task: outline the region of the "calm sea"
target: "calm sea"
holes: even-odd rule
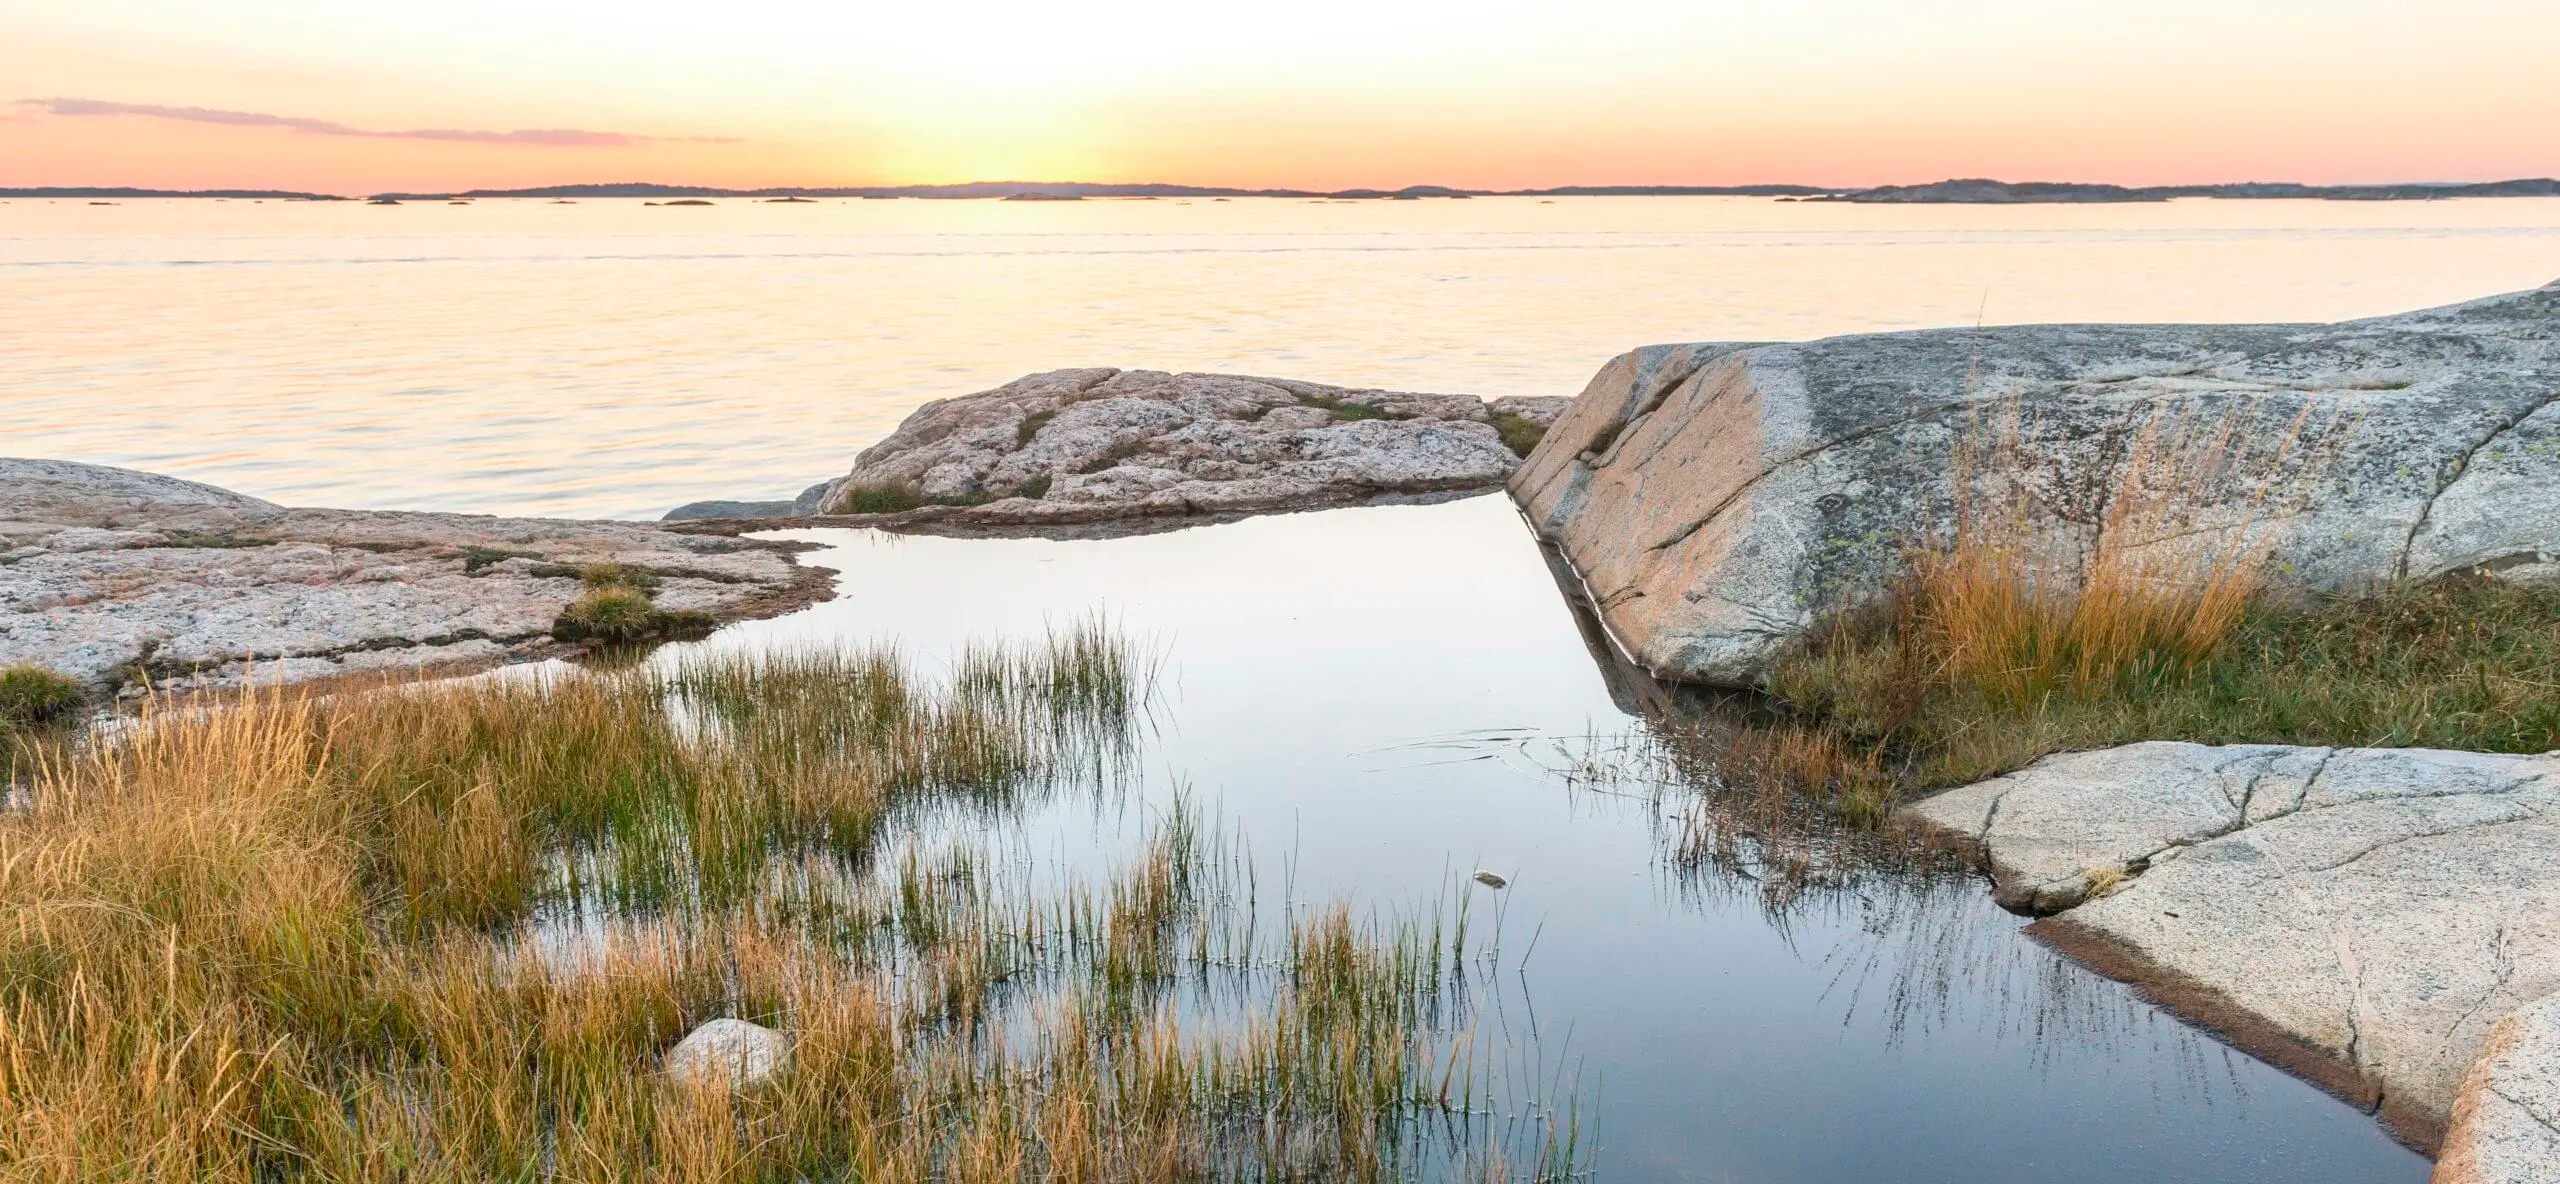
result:
[[[1874,207],[1742,199],[1504,199],[1340,203],[1268,199],[1047,202],[842,201],[654,207],[633,201],[370,205],[192,201],[0,202],[0,454],[75,458],[168,472],[301,504],[641,517],[697,497],[786,495],[836,472],[922,401],[979,390],[1032,370],[1099,365],[1262,373],[1354,385],[1499,394],[1573,394],[1606,357],[1635,344],[1673,340],[1776,339],[1956,324],[2078,320],[2319,320],[2382,314],[2560,279],[2560,199],[2416,203],[2190,202],[2132,206]]]

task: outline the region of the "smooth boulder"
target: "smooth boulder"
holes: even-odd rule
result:
[[[2471,567],[2529,579],[2560,572],[2560,284],[2443,308],[2334,325],[2065,325],[1858,335],[1797,344],[1713,343],[1644,347],[1603,367],[1509,482],[1535,529],[1570,564],[1611,635],[1640,665],[1665,678],[1746,687],[1823,616],[1872,598],[1907,571],[1910,554],[1951,536],[1962,504],[2013,509],[2070,553],[2096,547],[2112,495],[2146,455],[2141,443],[2224,424],[2243,464],[2181,492],[2192,533],[2251,531],[2277,592],[2344,590]],[[1959,462],[1997,453],[2001,465]]]

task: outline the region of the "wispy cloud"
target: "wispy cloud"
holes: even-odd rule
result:
[[[455,129],[370,130],[321,119],[200,107],[125,103],[79,98],[38,98],[17,100],[17,105],[57,116],[132,116],[240,127],[270,127],[317,135],[554,147],[624,147],[676,140],[687,142],[734,143],[735,139],[710,137],[657,137],[617,132],[570,129],[522,129],[502,131]]]

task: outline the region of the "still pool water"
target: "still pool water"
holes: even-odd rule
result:
[[[2042,1181],[2422,1182],[2430,1168],[2361,1112],[2209,1038],[2036,943],[1974,883],[1879,879],[1773,910],[1753,883],[1667,858],[1662,814],[1650,800],[1571,786],[1550,770],[1588,741],[1648,725],[1620,710],[1526,529],[1503,498],[1483,497],[1438,505],[1336,510],[1109,541],[961,540],[835,530],[789,534],[824,546],[804,559],[840,573],[835,599],[788,617],[726,628],[702,648],[891,642],[930,660],[973,638],[1027,634],[1096,611],[1165,656],[1164,689],[1142,785],[1121,798],[1065,797],[999,823],[999,843],[1029,859],[1096,867],[1132,850],[1149,814],[1186,792],[1244,831],[1262,868],[1285,868],[1296,900],[1349,895],[1372,907],[1429,901],[1475,867],[1504,874],[1505,981],[1480,1008],[1523,1064],[1577,1086],[1599,1180],[1789,1184]]]

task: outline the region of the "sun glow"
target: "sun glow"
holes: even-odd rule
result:
[[[964,6],[752,0],[715,6],[662,0],[455,0],[430,7],[236,0],[215,13],[181,0],[94,0],[75,9],[0,13],[0,184],[276,184],[348,189],[641,177],[723,184],[906,182],[1001,177],[1310,185],[1815,182],[1847,185],[1971,174],[2146,182],[2281,177],[2311,181],[2479,178],[2560,171],[2560,74],[2547,69],[2560,8],[2526,0],[2459,0],[2421,12],[2376,0],[2231,4],[2169,0],[2136,11],[2085,3],[1823,0],[1800,4],[1595,0],[1573,3],[1317,0],[1281,7],[1114,0],[1078,5],[999,0]],[[379,132],[466,131],[488,142],[368,143],[304,123]],[[268,116],[267,124],[134,113],[141,108]],[[528,130],[596,133],[574,144],[505,139]],[[27,100],[88,102],[77,114]]]

